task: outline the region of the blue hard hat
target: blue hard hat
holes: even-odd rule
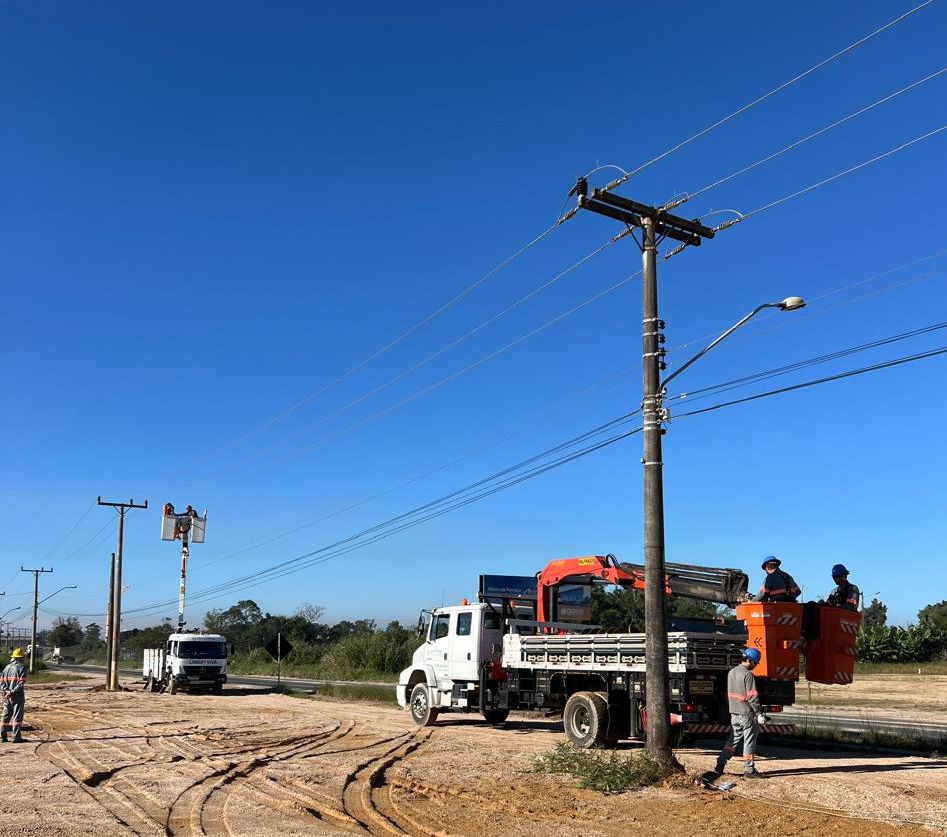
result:
[[[761,660],[762,656],[760,651],[754,648],[745,648],[742,653],[743,658],[750,660],[753,663],[758,665]]]
[[[768,555],[763,561],[761,565],[762,570],[766,568],[767,564],[775,564],[777,568],[781,565],[781,560],[774,555]]]
[[[841,564],[837,564],[833,566],[831,573],[833,578],[835,578],[849,574],[849,572],[845,566]]]

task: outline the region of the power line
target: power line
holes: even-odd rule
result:
[[[509,475],[517,468],[512,466],[496,474],[364,530],[356,534],[262,570],[210,587],[195,594],[195,600],[206,601],[288,575],[372,544],[412,527],[528,480],[610,445],[640,431],[634,428],[564,455],[553,461],[535,466],[525,473]],[[911,355],[722,403],[681,414],[675,418],[692,416],[859,375],[945,354],[946,347]],[[599,433],[630,420],[638,411],[612,420],[573,440],[587,440],[591,434]],[[141,614],[170,606],[171,602],[151,605],[127,611]],[[545,456],[545,452],[520,463],[532,463]],[[500,476],[508,477],[495,485],[488,484]],[[569,442],[548,451],[560,449]]]
[[[671,210],[701,195],[753,170],[838,127],[864,114],[904,93],[908,92],[927,82],[947,73],[947,67],[945,67],[837,120],[812,133],[728,175],[683,196],[664,205],[663,209]]]
[[[841,373],[753,395],[679,414],[677,418],[693,416],[757,400],[775,395],[783,394],[880,370],[942,355],[947,353],[947,345],[933,350],[915,354]]]
[[[387,343],[325,384],[310,392],[286,409],[232,441],[227,445],[202,460],[206,461],[216,457],[254,436],[293,413],[311,401],[350,377],[382,356],[429,323],[464,299],[500,271],[538,244],[566,220],[558,219],[554,223],[469,285],[459,293],[412,325]]]
[[[632,177],[721,126],[789,87],[828,64],[850,52],[924,8],[932,4],[935,0],[928,0],[897,17],[865,36],[755,99],[655,157],[605,186],[604,191],[611,191]]]
[[[740,217],[726,221],[714,228],[715,232],[724,230],[753,216],[766,211],[790,200],[812,191],[900,152],[901,151],[947,130],[947,124],[908,141],[896,147],[825,179],[777,199],[741,215]]]
[[[53,547],[40,559],[40,563],[42,563],[63,545],[84,520],[95,506],[94,501],[82,514],[79,518],[67,532],[59,542]]]
[[[263,540],[248,544],[211,560],[195,563],[193,567],[202,569],[228,559],[268,545],[296,532],[338,516],[417,482],[451,467],[478,454],[504,443],[536,427],[539,422],[533,422],[515,431],[495,438],[464,454],[415,476],[341,507],[323,512],[315,518],[308,518]],[[573,392],[570,396],[540,410],[534,415],[543,416],[553,412],[567,405],[575,407],[577,396],[584,396],[619,377],[623,378],[633,371],[635,367],[627,367]],[[166,575],[135,583],[137,589],[166,579]],[[627,381],[623,381],[611,389],[627,386]]]
[[[255,453],[254,456],[260,456],[308,432],[314,428],[344,413],[371,397],[389,388],[442,355],[456,347],[547,289],[578,268],[616,243],[628,234],[629,230],[623,230],[598,247],[591,251],[574,263],[498,312],[457,338],[431,353],[413,365],[403,370],[383,383],[366,392],[311,424]]]

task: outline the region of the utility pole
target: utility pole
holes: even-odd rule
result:
[[[29,673],[34,675],[35,669],[36,645],[37,641],[36,637],[38,600],[38,580],[40,573],[53,573],[53,568],[26,569],[21,566],[21,571],[26,572],[30,572],[34,574],[34,593],[31,640],[30,653]]]
[[[148,503],[146,499],[143,504],[135,504],[132,498],[128,503],[120,502],[102,502],[100,495],[97,499],[97,504],[101,506],[111,506],[117,510],[119,516],[116,557],[111,615],[109,630],[109,646],[107,654],[109,664],[106,675],[106,687],[108,691],[116,691],[119,687],[118,675],[120,642],[121,598],[121,582],[123,547],[123,530],[125,513],[129,509],[148,509]]]
[[[106,610],[105,639],[106,649],[106,681],[109,682],[110,674],[112,669],[111,662],[111,649],[112,624],[111,622],[112,608],[115,592],[115,573],[116,557],[114,552],[112,552],[110,561],[109,582],[109,591]]]
[[[574,190],[578,197],[578,206],[621,222],[628,228],[642,230],[642,239],[638,242],[642,253],[642,339],[643,389],[642,403],[644,536],[646,665],[647,751],[652,758],[668,764],[672,761],[670,742],[670,708],[665,581],[665,560],[662,437],[667,413],[663,405],[664,391],[659,377],[665,367],[664,322],[659,318],[656,261],[656,249],[661,240],[669,238],[686,245],[699,246],[704,238],[713,239],[714,231],[696,221],[669,214],[660,208],[639,203],[602,189],[592,189],[590,194],[587,182],[581,177]]]

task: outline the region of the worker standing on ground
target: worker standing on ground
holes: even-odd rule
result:
[[[718,776],[723,773],[726,763],[742,746],[744,763],[744,778],[757,779],[763,777],[755,768],[754,758],[759,729],[767,720],[762,711],[753,670],[761,660],[761,652],[754,648],[745,648],[742,654],[743,658],[740,664],[730,670],[727,677],[727,689],[732,731],[718,757],[714,772]]]
[[[781,559],[771,555],[766,558],[761,565],[766,574],[762,585],[756,598],[760,602],[795,602],[800,595],[801,590],[790,575],[780,569]]]
[[[855,611],[859,611],[859,604],[860,590],[848,581],[849,572],[843,564],[835,564],[832,569],[832,577],[836,584],[835,588],[829,596],[827,602],[829,606]]]
[[[12,742],[17,743],[22,742],[21,731],[21,725],[23,720],[25,704],[25,684],[28,671],[23,663],[24,654],[21,648],[17,648],[12,651],[10,662],[0,674],[0,693],[3,699],[2,715],[0,719],[0,741],[5,742],[9,740],[8,736],[12,734]]]

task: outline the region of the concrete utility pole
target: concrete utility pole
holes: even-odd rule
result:
[[[670,744],[670,709],[665,582],[665,562],[662,441],[663,423],[666,419],[660,373],[665,368],[664,323],[659,317],[657,288],[656,249],[659,239],[670,238],[686,245],[699,246],[703,238],[712,239],[715,231],[701,224],[599,189],[589,190],[587,182],[581,178],[576,185],[578,206],[622,222],[628,227],[641,229],[643,238],[639,243],[642,253],[642,329],[643,395],[641,404],[643,419],[643,466],[646,666],[647,752],[655,759],[668,764],[672,759]]]
[[[148,503],[146,499],[143,504],[135,504],[132,498],[127,503],[121,502],[102,502],[100,495],[97,499],[97,504],[103,506],[111,506],[117,510],[119,517],[117,541],[117,547],[111,617],[109,628],[108,667],[106,674],[106,687],[108,691],[115,691],[119,689],[118,675],[120,643],[121,598],[121,582],[123,547],[123,529],[126,510],[131,509],[148,509]]]
[[[113,603],[115,592],[115,576],[116,556],[114,552],[111,553],[109,576],[109,590],[106,611],[105,638],[106,650],[106,678],[107,684],[112,668],[111,663],[112,659],[111,654],[112,647],[111,645],[112,625],[111,620]]]
[[[29,671],[30,674],[35,674],[35,669],[36,645],[38,597],[38,578],[41,573],[53,573],[53,568],[26,569],[21,566],[21,571],[26,572],[30,572],[34,574],[34,594],[32,624]]]

